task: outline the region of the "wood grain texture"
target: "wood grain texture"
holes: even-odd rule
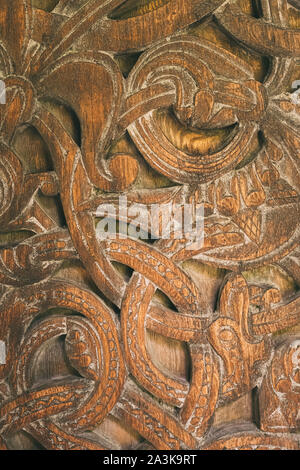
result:
[[[299,449],[300,355],[300,225],[300,96],[296,90],[300,74],[300,13],[298,0],[223,1],[189,0],[0,0],[0,81],[5,85],[6,101],[0,105],[0,340],[6,351],[0,354],[0,449],[102,450],[107,449],[272,449]],[[187,204],[203,207],[203,243],[173,226],[167,239],[161,234],[169,205],[179,214]],[[108,236],[98,229],[103,204],[114,227]],[[120,211],[118,198],[126,196],[127,203],[143,207],[142,215]],[[156,222],[154,239],[121,232],[121,228],[139,225],[140,232],[148,235]],[[195,226],[196,213],[189,215]],[[160,204],[161,214],[152,212]]]

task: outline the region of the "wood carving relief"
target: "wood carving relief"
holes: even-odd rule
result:
[[[299,449],[300,413],[300,93],[300,0],[67,0],[0,0],[0,74],[2,97],[0,108],[0,413],[0,449],[43,448],[57,450],[82,449]],[[180,211],[186,204],[204,207],[202,244],[185,234],[179,237],[174,226],[167,240],[158,229],[154,240],[121,233],[119,228],[136,224],[146,235],[151,232],[154,205],[167,208],[172,204]],[[106,234],[98,230],[101,206],[106,205],[116,233]],[[120,211],[120,197],[143,208],[143,216]],[[157,225],[163,228],[162,212]]]

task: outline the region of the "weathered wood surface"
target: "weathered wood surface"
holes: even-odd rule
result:
[[[6,104],[0,104],[0,337],[7,354],[0,367],[0,449],[258,449],[299,449],[300,355],[300,225],[300,97],[295,90],[300,76],[300,16],[298,0],[223,1],[185,0],[0,0],[0,78],[6,89]],[[191,246],[187,236],[177,240],[175,230],[167,241],[159,237],[149,243],[131,236],[106,238],[97,232],[97,206],[110,203],[112,218],[120,195],[126,195],[128,202],[143,204],[148,215],[153,204],[204,205],[204,243]],[[120,222],[129,224],[135,216],[116,215]],[[143,231],[150,231],[149,223],[144,222]]]

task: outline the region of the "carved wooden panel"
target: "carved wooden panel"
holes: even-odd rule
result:
[[[0,0],[0,364],[0,449],[299,449],[300,399],[300,222],[300,92],[300,0]],[[167,239],[163,235],[165,208],[173,207],[173,219],[186,205],[204,208],[201,244],[195,231],[178,233],[174,224]],[[120,200],[143,207],[141,214],[120,210]],[[104,216],[98,207],[106,207],[109,232],[98,230]],[[155,237],[149,237],[155,217],[152,206],[159,207]],[[197,218],[193,211],[190,216],[193,230]]]

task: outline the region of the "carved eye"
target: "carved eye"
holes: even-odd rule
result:
[[[228,327],[226,327],[221,330],[219,334],[219,339],[223,344],[223,345],[227,350],[235,348],[237,343],[236,333],[231,329]]]

